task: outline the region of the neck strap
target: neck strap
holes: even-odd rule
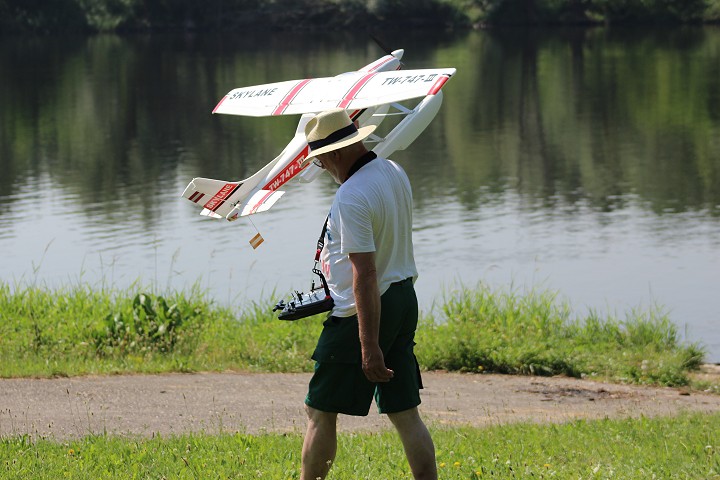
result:
[[[369,151],[355,161],[355,162],[350,168],[348,172],[347,176],[345,180],[346,181],[355,173],[361,168],[371,161],[377,158],[377,153]]]

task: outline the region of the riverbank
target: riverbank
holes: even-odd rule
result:
[[[199,290],[161,295],[140,292],[103,290],[81,285],[55,290],[33,287],[13,287],[0,283],[0,340],[0,377],[49,377],[106,374],[217,371],[243,371],[277,373],[312,372],[313,362],[309,359],[322,327],[322,315],[293,322],[280,322],[267,305],[274,305],[273,298],[237,311],[214,304]],[[422,317],[416,336],[416,353],[423,370],[563,376],[627,383],[693,387],[700,390],[719,389],[718,385],[690,377],[702,365],[704,353],[702,346],[681,341],[676,327],[661,307],[629,312],[624,318],[594,314],[578,318],[567,303],[558,301],[555,291],[518,292],[481,286],[455,291],[433,314]]]

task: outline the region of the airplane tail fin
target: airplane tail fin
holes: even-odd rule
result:
[[[243,182],[230,182],[205,178],[194,178],[183,191],[182,196],[190,201],[203,207],[201,215],[217,218],[221,218],[225,212],[232,207],[227,203],[243,184]]]

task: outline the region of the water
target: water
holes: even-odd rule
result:
[[[720,29],[692,28],[666,31],[580,30],[539,31],[513,30],[427,36],[424,32],[384,40],[406,50],[405,67],[455,66],[459,73],[446,85],[444,106],[433,123],[409,149],[392,156],[407,169],[415,192],[415,237],[421,304],[426,311],[442,300],[443,291],[484,282],[498,288],[557,290],[581,314],[591,309],[623,316],[629,309],[663,305],[686,338],[706,345],[709,362],[720,360]],[[269,35],[265,37],[161,36],[2,39],[0,51],[0,279],[12,284],[37,283],[54,287],[81,283],[124,288],[136,282],[162,291],[200,286],[221,304],[242,306],[309,286],[315,244],[336,186],[328,177],[307,185],[292,184],[272,211],[230,224],[200,217],[195,206],[178,197],[191,178],[201,176],[232,180],[249,176],[277,154],[293,134],[297,118],[256,119],[209,115],[218,100],[233,87],[311,76],[331,75],[363,66],[383,54],[372,42],[343,35]],[[247,242],[258,230],[267,241],[256,251]]]

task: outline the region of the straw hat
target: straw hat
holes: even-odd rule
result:
[[[310,148],[310,152],[304,161],[306,162],[318,155],[332,151],[361,141],[367,137],[375,130],[376,126],[372,125],[365,126],[358,129],[349,117],[347,113],[344,109],[337,109],[319,113],[306,124],[305,129],[305,134]]]

